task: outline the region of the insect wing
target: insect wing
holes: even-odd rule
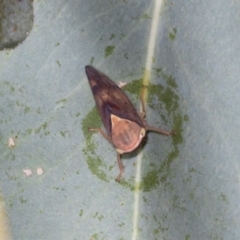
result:
[[[134,106],[122,89],[120,88],[111,80],[105,75],[94,68],[90,66],[86,66],[85,68],[89,81],[95,100],[98,109],[102,119],[104,125],[109,136],[111,136],[111,113],[121,118],[127,119],[137,123],[140,126],[144,126],[143,122]]]

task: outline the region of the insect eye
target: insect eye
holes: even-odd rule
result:
[[[140,138],[143,138],[144,137],[146,132],[144,128],[142,128],[140,132]]]

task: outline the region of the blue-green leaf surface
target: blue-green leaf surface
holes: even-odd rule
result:
[[[0,134],[0,176],[2,193],[4,197],[13,239],[97,239],[135,240],[140,239],[240,239],[239,186],[239,156],[240,116],[239,112],[240,98],[239,64],[240,36],[239,26],[240,18],[240,4],[236,1],[227,2],[157,1],[124,1],[50,0],[46,1],[34,1],[34,22],[32,31],[23,43],[12,50],[5,50],[0,53],[0,99],[1,103]],[[140,109],[139,95],[143,84],[148,86],[146,99],[148,124],[177,132],[172,138],[150,132],[144,145],[135,152],[122,156],[125,169],[122,182],[116,184],[115,179],[119,172],[114,148],[98,134],[88,134],[88,127],[102,127],[84,69],[86,64],[91,64],[117,82],[126,82],[124,89],[136,107]],[[8,146],[9,137],[15,141],[15,146]],[[28,177],[25,170],[31,170],[32,174]]]

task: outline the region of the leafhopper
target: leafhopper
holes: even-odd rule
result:
[[[105,128],[106,132],[99,128],[89,128],[89,131],[94,132],[98,132],[113,145],[117,153],[117,160],[120,172],[115,181],[120,181],[124,168],[121,159],[121,155],[133,151],[140,146],[148,131],[152,131],[169,136],[173,133],[161,129],[149,126],[144,118],[145,118],[145,105],[143,100],[141,97],[142,108],[142,112],[138,113],[135,107],[122,89],[104,74],[97,70],[91,66],[86,66],[85,69],[93,95],[95,99],[96,105]]]

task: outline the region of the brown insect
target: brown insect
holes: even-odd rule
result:
[[[115,181],[120,181],[124,168],[120,157],[122,154],[131,152],[135,150],[141,143],[146,135],[147,131],[152,131],[157,132],[161,134],[167,135],[171,135],[173,133],[158,128],[152,127],[147,125],[147,123],[144,119],[145,115],[145,105],[143,100],[141,96],[142,112],[139,114],[134,106],[122,89],[120,88],[111,80],[108,77],[91,66],[86,66],[85,68],[97,107],[106,130],[106,133],[101,129],[90,128],[89,131],[97,131],[114,146],[117,152],[117,160],[120,172]]]

